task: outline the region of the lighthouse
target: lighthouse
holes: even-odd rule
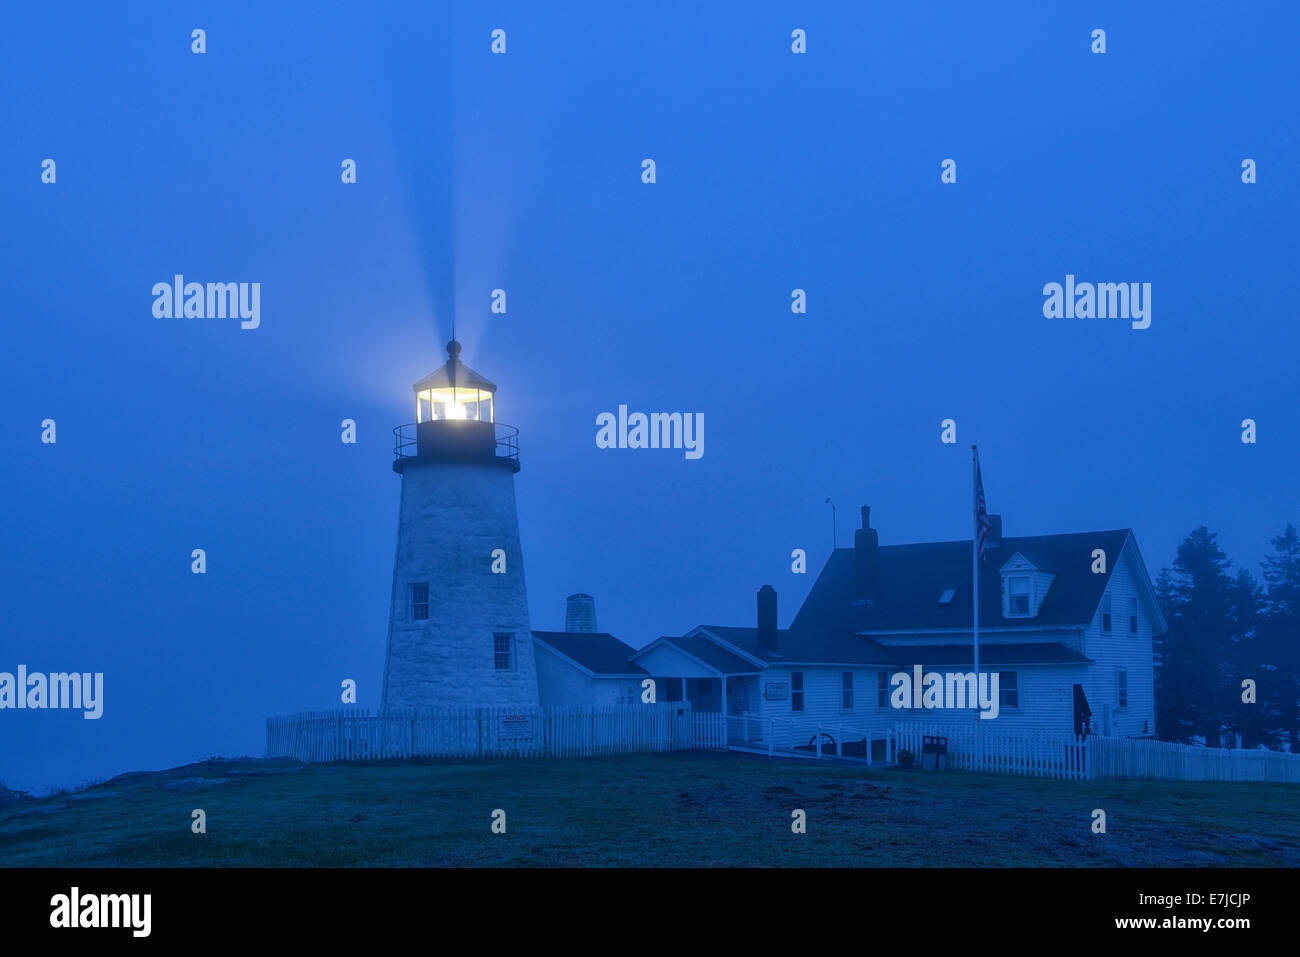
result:
[[[394,470],[401,476],[401,494],[382,700],[383,711],[411,708],[532,707],[539,701],[513,480],[520,467],[516,429],[495,421],[497,386],[460,362],[461,344],[454,339],[447,346],[447,364],[415,384],[416,423],[396,427]]]

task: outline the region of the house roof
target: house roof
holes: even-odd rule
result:
[[[777,650],[773,652],[759,645],[757,639],[757,629],[710,625],[703,625],[699,628],[713,634],[768,664],[825,662],[830,663],[870,664],[890,661],[889,649],[875,641],[847,630],[829,631],[804,630],[796,633],[792,630],[780,630],[777,634]]]
[[[980,667],[1049,664],[1089,664],[1092,660],[1063,644],[1056,642],[1028,642],[1000,644],[980,642]],[[900,665],[920,664],[926,667],[949,666],[973,667],[973,646],[968,644],[904,645],[888,646],[886,650],[891,656],[885,663]]]
[[[759,666],[726,650],[711,640],[699,634],[692,633],[685,636],[663,636],[635,653],[633,657],[639,657],[658,645],[667,644],[692,657],[718,672],[729,675],[736,674],[754,674],[760,670]]]
[[[1015,550],[1009,553],[1004,551],[999,557],[1001,561],[999,568],[1003,566],[1018,554],[1040,571],[1054,573],[1060,571],[1055,563],[1045,556],[1035,552],[1020,550]]]
[[[713,625],[700,625],[696,630],[703,629],[742,651],[746,654],[761,661],[780,661],[785,657],[780,651],[780,646],[787,633],[783,630],[777,631],[778,649],[775,653],[759,644],[757,634],[757,628]]]
[[[774,653],[757,645],[757,629],[706,625],[699,627],[770,664],[824,663],[872,665],[911,665],[919,663],[928,666],[973,664],[972,644],[886,645],[872,638],[846,631],[831,633],[794,633],[785,630],[778,633],[778,651]],[[1028,642],[1000,643],[986,640],[981,642],[981,665],[1011,665],[1088,663],[1092,660],[1059,642]]]
[[[807,658],[798,648],[803,643],[831,633],[873,633],[970,630],[972,623],[971,581],[972,541],[879,546],[878,584],[870,601],[860,601],[855,579],[855,556],[852,547],[834,550],[790,627],[791,649],[779,649],[787,657]],[[1001,539],[999,545],[987,551],[980,575],[980,628],[1023,627],[1028,630],[1057,627],[1085,627],[1090,623],[1130,530],[1117,530]],[[999,567],[1017,551],[1032,556],[1057,574],[1033,619],[1003,619]],[[1092,551],[1103,548],[1109,559],[1106,574],[1092,573]],[[938,599],[943,588],[957,588],[953,602],[940,606]]]
[[[533,631],[535,639],[594,674],[600,676],[647,675],[643,668],[629,661],[635,650],[609,633],[588,633]]]

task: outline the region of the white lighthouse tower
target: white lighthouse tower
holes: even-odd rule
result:
[[[396,428],[394,470],[402,476],[402,486],[382,703],[382,709],[463,707],[536,706],[539,700],[514,491],[514,475],[519,469],[517,429],[495,422],[495,385],[460,362],[461,343],[454,339],[447,345],[448,363],[416,384],[417,423]]]

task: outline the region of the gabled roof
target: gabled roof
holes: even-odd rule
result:
[[[534,639],[594,676],[602,677],[619,676],[643,676],[647,674],[642,668],[629,660],[636,650],[608,633],[588,633],[533,631]]]
[[[754,674],[760,671],[762,666],[726,650],[714,641],[698,633],[691,633],[685,636],[662,636],[633,654],[633,660],[638,659],[661,645],[667,645],[689,656],[708,668],[725,675],[746,674]]]
[[[999,571],[1018,556],[1024,559],[1037,570],[1043,572],[1055,573],[1059,570],[1050,559],[1038,553],[1021,550],[1016,550],[1007,555],[998,567]]]
[[[807,657],[794,649],[813,636],[835,633],[902,633],[920,631],[965,631],[972,627],[971,577],[972,541],[879,546],[877,588],[869,603],[859,600],[855,579],[855,556],[852,547],[834,550],[789,629],[793,647],[779,649],[788,657]],[[1102,593],[1131,531],[1119,530],[1002,539],[998,546],[987,551],[980,575],[980,628],[1019,628],[1028,630],[1057,627],[1086,627],[1091,623]],[[1003,619],[999,567],[1017,551],[1034,555],[1058,573],[1033,619]],[[1092,551],[1104,548],[1109,560],[1106,574],[1092,574]],[[943,588],[956,586],[958,592],[951,604],[939,605],[938,598]]]
[[[779,652],[780,645],[787,632],[781,630],[777,631],[778,649],[775,653],[764,647],[758,642],[757,628],[710,625],[701,625],[686,634],[690,635],[705,631],[748,656],[760,662],[779,661],[785,657]]]

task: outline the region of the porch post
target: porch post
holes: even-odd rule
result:
[[[684,705],[688,701],[686,688],[687,686],[687,679],[684,677],[680,678],[681,688],[681,699]]]
[[[724,674],[720,676],[721,696],[721,710],[724,729],[724,746],[729,743],[729,729],[727,703],[727,676]],[[742,726],[744,720],[742,717]]]

